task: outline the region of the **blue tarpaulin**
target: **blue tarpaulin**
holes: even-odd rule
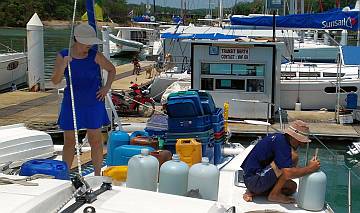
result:
[[[227,35],[219,33],[198,34],[191,34],[189,35],[177,33],[165,33],[161,35],[161,38],[170,39],[216,39],[234,39],[239,37],[240,36],[231,35]]]
[[[359,60],[360,52],[360,47],[354,46],[342,46],[341,49],[342,57],[344,66],[345,65],[360,65],[360,58]]]
[[[289,28],[296,28],[319,29],[336,29],[357,30],[359,27],[358,19],[359,13],[358,11],[351,11],[347,12],[339,11],[329,11],[329,12],[310,14],[300,14],[281,16],[276,16],[276,27]],[[273,16],[245,17],[238,17],[234,16],[236,17],[231,17],[231,25],[264,26],[273,26]]]

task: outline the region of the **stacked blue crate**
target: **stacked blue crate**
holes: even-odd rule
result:
[[[168,131],[165,136],[165,141],[164,148],[174,153],[175,149],[176,140],[183,138],[194,138],[202,143],[202,154],[210,159],[211,162],[213,162],[214,156],[214,140],[213,131],[210,114],[206,114],[199,95],[197,91],[187,91],[181,92],[173,93],[169,95],[167,103],[168,123]]]

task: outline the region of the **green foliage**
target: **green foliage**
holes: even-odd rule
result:
[[[66,20],[70,21],[72,18],[73,9],[74,5],[74,0],[0,0],[0,26],[20,27],[24,27],[29,20],[35,12],[39,15],[40,19],[45,20]],[[127,7],[126,0],[95,0],[103,5],[104,17],[105,18],[109,17],[116,21],[124,21],[128,19],[127,14]],[[86,9],[85,5],[87,0],[77,0],[76,20],[80,20],[80,17],[85,13]]]

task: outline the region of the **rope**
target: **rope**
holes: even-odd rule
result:
[[[74,132],[76,147],[76,152],[78,168],[78,172],[80,176],[82,175],[81,168],[80,154],[80,150],[78,138],[78,133],[75,108],[74,99],[74,94],[72,80],[71,67],[70,62],[69,60],[68,65],[69,81],[70,85],[71,103],[72,108],[72,112],[74,128]],[[73,15],[72,19],[71,28],[70,38],[69,42],[68,55],[69,56],[71,57],[71,53],[72,41],[74,32],[74,26],[77,3],[77,0],[75,0],[74,3]]]

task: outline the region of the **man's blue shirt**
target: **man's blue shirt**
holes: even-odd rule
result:
[[[261,174],[262,170],[267,166],[268,166],[273,160],[279,169],[292,167],[291,148],[289,141],[286,139],[285,135],[280,133],[275,133],[277,134],[272,134],[264,138],[258,142],[248,155],[241,166],[244,171],[244,176],[247,177],[257,174]]]

